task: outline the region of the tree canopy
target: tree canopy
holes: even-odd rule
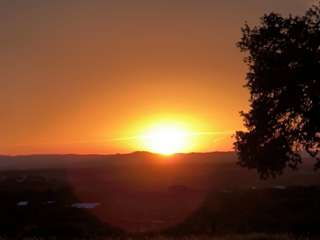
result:
[[[248,112],[240,112],[243,118],[246,131],[237,131],[234,146],[239,158],[239,164],[250,169],[256,169],[262,178],[274,177],[282,173],[286,167],[296,169],[302,162],[301,152],[307,152],[315,160],[315,168],[320,168],[320,159],[318,155],[320,148],[320,2],[313,6],[302,16],[290,16],[284,17],[280,14],[272,13],[264,15],[257,26],[251,27],[247,24],[242,28],[242,37],[238,44],[239,49],[246,53],[245,61],[249,69],[247,74],[245,87],[249,89],[250,95],[250,108]]]

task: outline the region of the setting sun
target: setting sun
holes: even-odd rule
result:
[[[188,131],[180,126],[167,124],[163,124],[165,125],[160,125],[152,127],[149,131],[142,136],[142,141],[146,148],[150,151],[161,154],[168,155],[187,150],[189,143],[188,135]]]

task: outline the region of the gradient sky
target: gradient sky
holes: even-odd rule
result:
[[[165,118],[189,121],[199,132],[220,132],[224,134],[208,134],[204,143],[195,150],[201,151],[222,150],[230,150],[232,146],[231,131],[243,128],[239,112],[248,108],[248,93],[243,87],[246,67],[242,61],[243,56],[235,46],[240,37],[240,28],[246,20],[251,24],[257,23],[258,17],[267,12],[274,11],[286,14],[290,12],[296,14],[303,13],[312,1],[302,0],[166,0],[157,1],[147,0],[109,0],[104,1],[94,0],[0,0],[0,87],[0,154],[52,153],[102,153],[125,152],[141,149],[126,138],[137,133],[145,124]]]

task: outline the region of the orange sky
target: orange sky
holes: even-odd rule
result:
[[[231,132],[242,127],[239,111],[247,108],[248,93],[243,87],[246,67],[242,62],[243,56],[235,46],[240,36],[240,28],[246,20],[250,23],[256,23],[259,16],[266,12],[273,10],[284,13],[301,13],[309,6],[311,1],[301,0],[238,1],[234,0],[215,1],[203,0],[167,0],[159,1],[145,0],[89,1],[75,0],[57,1],[41,0],[19,1],[5,0],[0,2],[0,37],[1,41],[0,48],[0,154],[52,153],[103,153],[126,152],[143,149],[134,140],[126,139],[143,131],[143,126],[164,119],[186,122],[196,131],[213,133],[199,137],[197,146],[189,151],[231,150],[232,146]]]

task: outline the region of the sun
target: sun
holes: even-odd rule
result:
[[[159,124],[161,125],[154,126],[150,129],[144,134],[142,136],[142,142],[145,147],[149,151],[166,155],[170,155],[175,153],[182,152],[188,149],[189,142],[188,135],[188,131],[182,127],[176,124]]]

